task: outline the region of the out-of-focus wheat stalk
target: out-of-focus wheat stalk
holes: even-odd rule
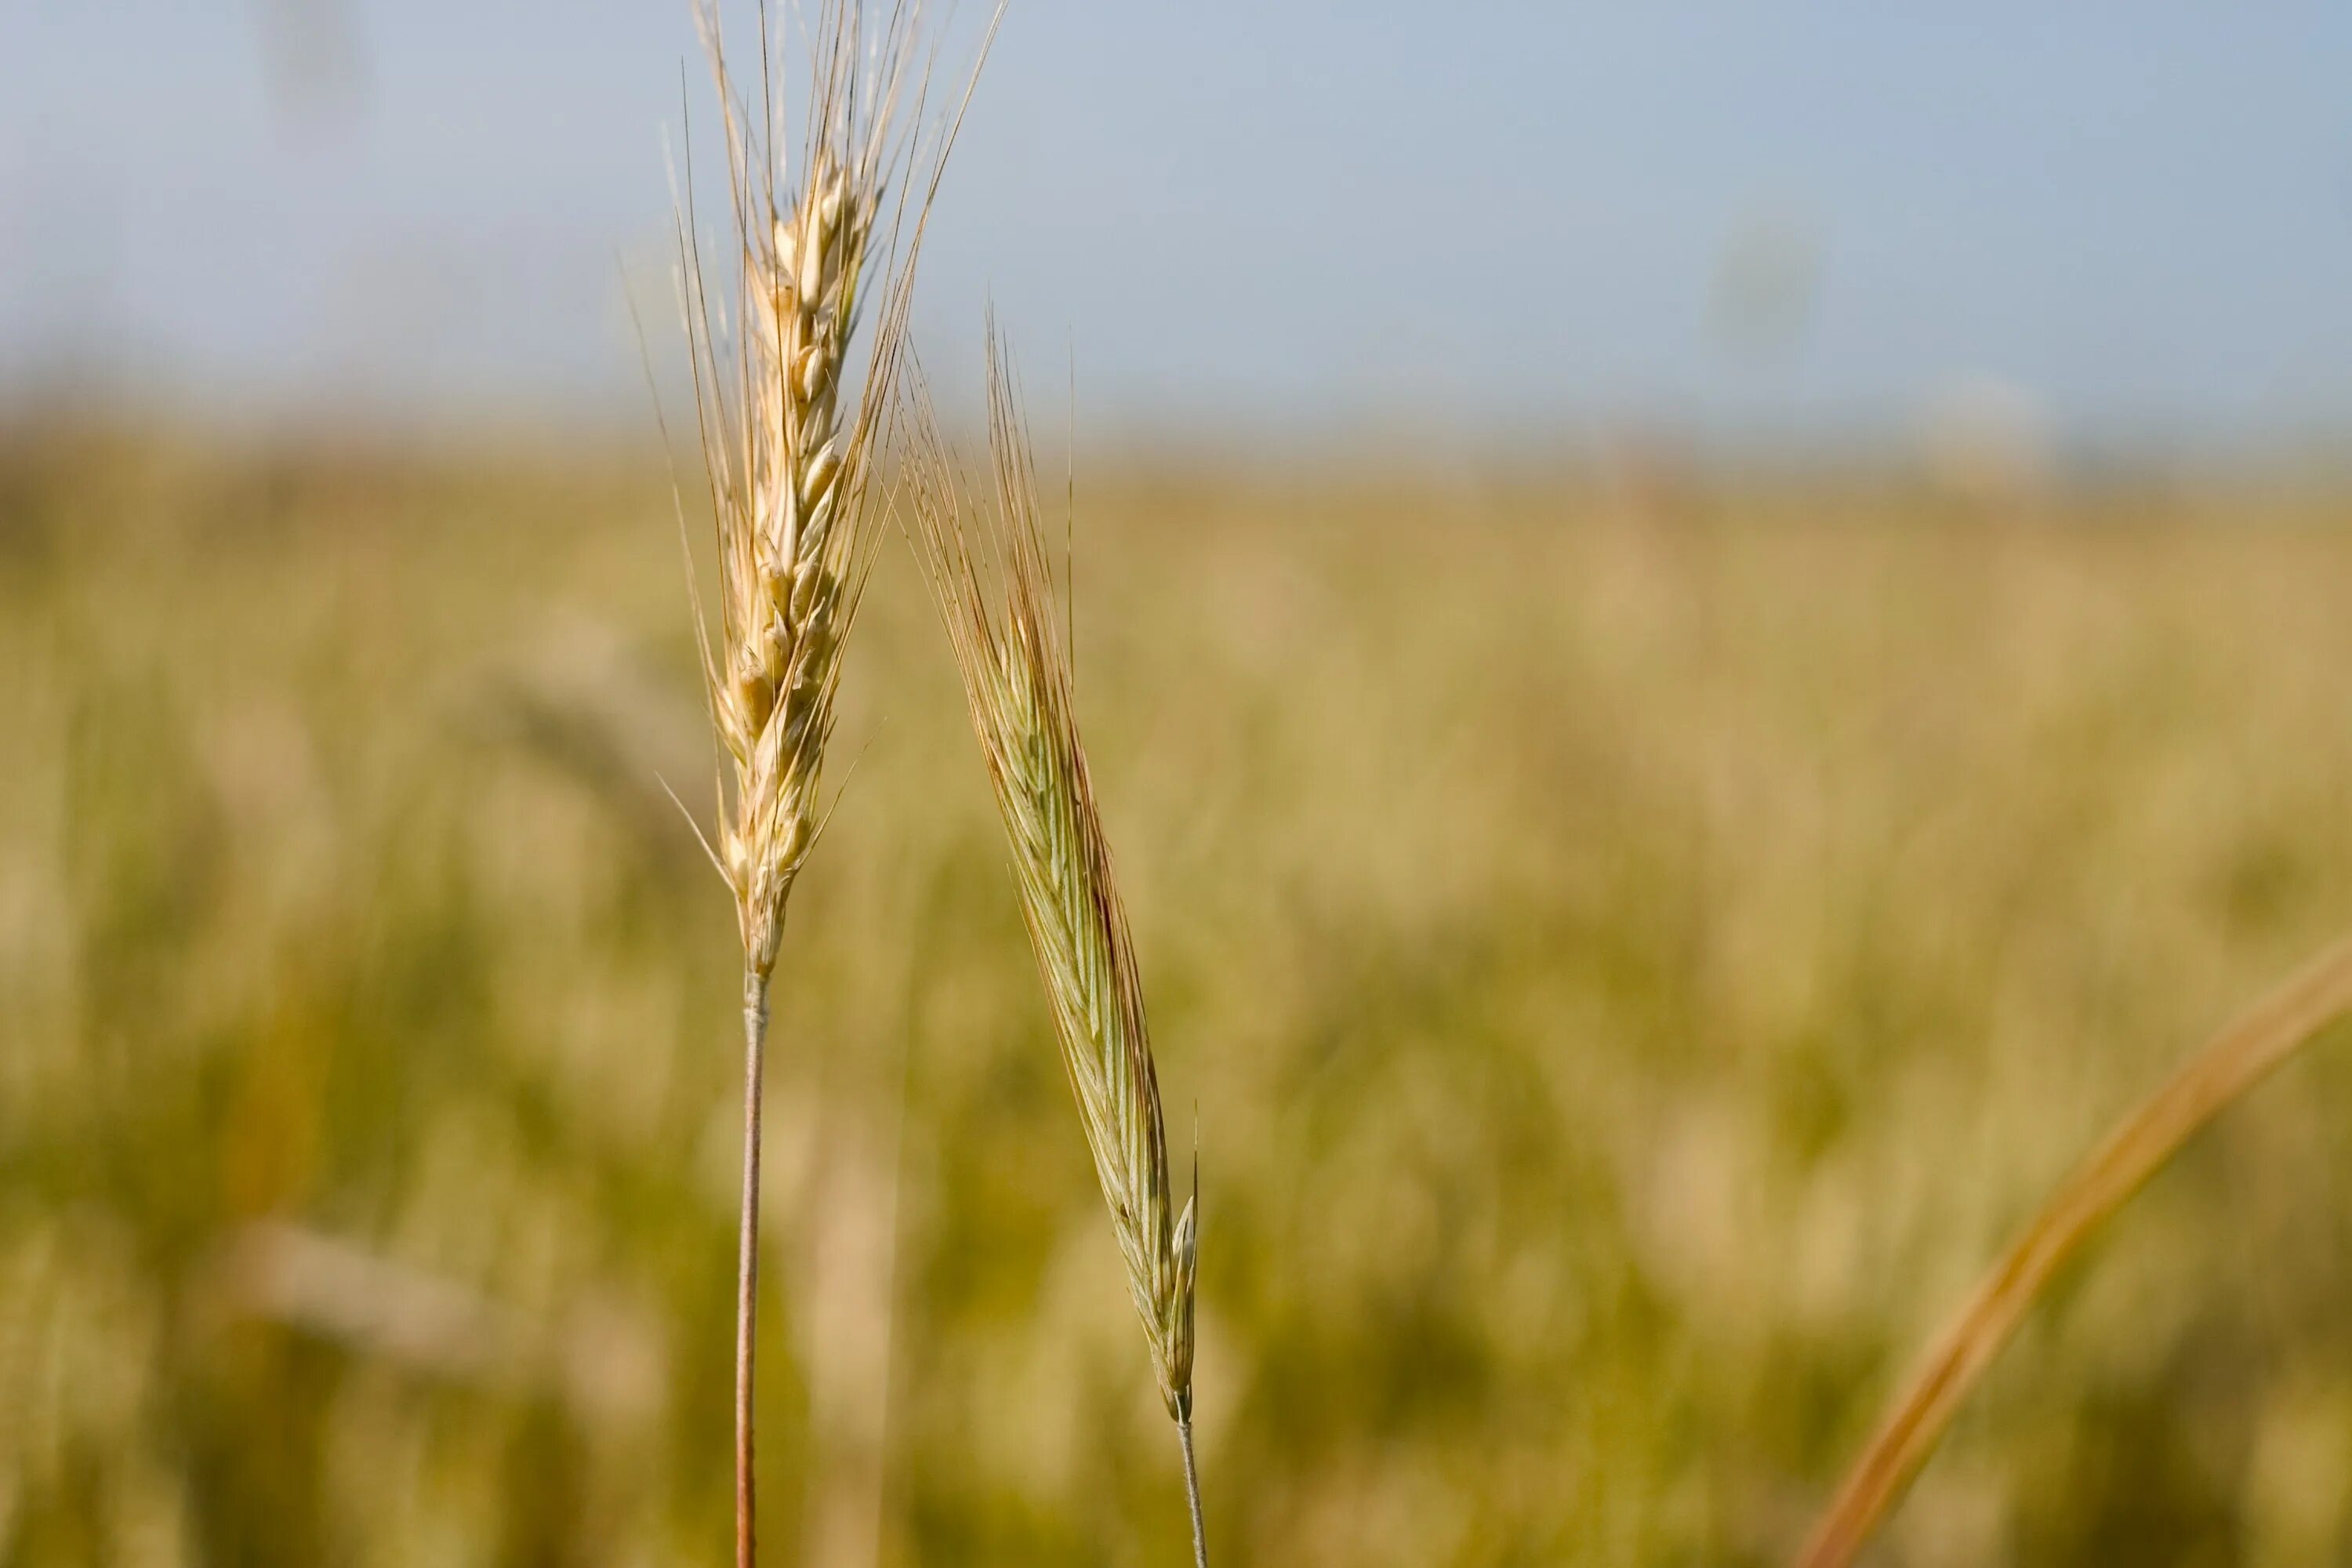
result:
[[[918,0],[894,0],[871,29],[857,0],[824,0],[803,24],[809,79],[799,137],[785,136],[776,86],[785,51],[761,5],[755,109],[729,64],[715,0],[695,1],[721,106],[735,254],[718,305],[704,273],[690,174],[679,216],[681,268],[702,453],[716,526],[719,613],[715,645],[697,587],[695,618],[713,725],[724,753],[715,860],[735,897],[744,960],[745,1121],[740,1227],[735,1395],[737,1563],[751,1568],[755,1541],[753,1389],[761,1097],[771,984],[791,890],[822,825],[821,766],[835,719],[844,643],[859,603],[877,533],[872,495],[877,440],[900,365],[916,254],[961,108],[926,147],[920,135],[929,63],[916,58],[923,12]],[[860,385],[849,385],[859,331],[877,299]]]
[[[1798,1568],[1845,1568],[1933,1451],[1958,1406],[2008,1341],[2056,1270],[2190,1138],[2352,1007],[2352,938],[2340,942],[2229,1025],[2123,1121],[2053,1194],[1974,1293],[1895,1398],[1797,1557]]]
[[[1150,1347],[1165,1406],[1179,1428],[1197,1563],[1206,1564],[1191,1430],[1198,1190],[1177,1215],[1139,969],[1077,728],[1071,666],[1056,621],[1055,588],[1040,527],[1034,470],[1020,410],[992,329],[989,340],[989,423],[995,494],[992,507],[965,489],[917,378],[906,401],[910,469],[907,483],[918,544],[953,650],[989,776],[1010,841],[1013,872],[1066,1068]]]

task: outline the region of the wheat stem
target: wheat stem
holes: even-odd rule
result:
[[[2012,1334],[2055,1271],[2191,1137],[2348,1010],[2352,1010],[2352,938],[2340,942],[2221,1031],[2135,1111],[2063,1182],[1978,1289],[1890,1407],[1795,1560],[1799,1568],[1846,1568],[1936,1447],[1954,1412]]]
[[[748,966],[744,976],[744,1135],[739,1221],[738,1287],[736,1306],[735,1447],[736,1568],[753,1568],[755,1558],[755,1447],[754,1385],[762,1089],[769,1012],[766,977]]]
[[[1195,1568],[1207,1568],[1202,1510],[1191,1420],[1187,1418],[1177,1422],[1191,1522]]]

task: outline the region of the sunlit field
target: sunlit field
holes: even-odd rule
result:
[[[1671,464],[1219,464],[1081,454],[1073,544],[1078,700],[1144,967],[1176,1160],[1201,1170],[1199,1428],[1213,1561],[1403,1568],[1758,1563],[1784,1560],[1919,1347],[2055,1178],[2205,1034],[2352,921],[2352,492],[2283,473],[1949,486],[1908,471],[1747,473]],[[685,816],[710,815],[712,765],[667,483],[658,456],[548,439],[459,454],[46,428],[0,452],[0,1563],[264,1568],[712,1563],[727,1538],[740,980],[731,904]],[[769,1561],[824,1566],[1188,1563],[1177,1462],[1063,1078],[947,647],[897,534],[885,536],[827,776],[840,800],[791,911],[770,1069],[761,1476]],[[2326,1039],[2166,1172],[2037,1311],[1876,1547],[1878,1563],[2329,1564],[2352,1558],[2352,1059]]]

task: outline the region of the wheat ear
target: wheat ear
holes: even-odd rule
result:
[[[717,863],[734,897],[743,952],[744,1134],[738,1247],[735,1420],[737,1564],[751,1568],[755,1544],[753,1399],[761,1095],[771,989],[790,892],[822,826],[821,766],[835,720],[844,647],[871,562],[878,513],[871,497],[876,437],[893,397],[921,231],[962,109],[929,141],[905,130],[921,124],[929,65],[915,58],[920,5],[897,0],[871,30],[856,0],[822,0],[807,30],[805,121],[795,145],[782,132],[774,84],[783,52],[761,5],[756,118],[730,68],[714,0],[696,0],[696,16],[715,78],[725,139],[734,255],[725,280],[706,284],[690,173],[679,215],[682,289],[697,396],[698,425],[716,533],[719,612],[715,644],[698,586],[693,602],[709,706],[721,752]],[[863,384],[847,386],[870,298],[880,301],[866,340]]]
[[[1076,724],[1071,667],[1057,625],[1055,588],[1040,527],[1034,470],[1020,410],[992,328],[989,343],[989,419],[995,494],[992,507],[964,489],[917,377],[908,377],[908,493],[919,548],[954,651],[971,719],[1008,837],[1019,899],[1047,997],[1061,1055],[1144,1328],[1165,1407],[1179,1427],[1197,1563],[1205,1564],[1192,1433],[1197,1189],[1176,1216],[1158,1084],[1135,953]]]

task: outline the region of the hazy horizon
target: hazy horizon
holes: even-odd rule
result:
[[[2015,4],[1897,17],[1858,5],[1802,5],[1769,20],[1727,4],[1610,10],[1465,6],[1444,24],[1403,5],[1108,7],[1017,0],[971,117],[926,260],[918,341],[951,394],[968,385],[983,301],[993,300],[1057,424],[1072,374],[1087,429],[1266,444],[1388,430],[1437,439],[1624,428],[1762,446],[1873,440],[1970,409],[2064,445],[2327,444],[2352,431],[2352,17],[2314,4],[2229,16],[2103,2],[2046,16]],[[429,422],[471,412],[631,425],[647,405],[623,279],[656,323],[656,361],[669,376],[667,139],[709,109],[686,0],[578,5],[265,0],[208,11],[137,0],[107,13],[35,0],[0,33],[0,389],[19,401],[78,383],[172,405]]]

